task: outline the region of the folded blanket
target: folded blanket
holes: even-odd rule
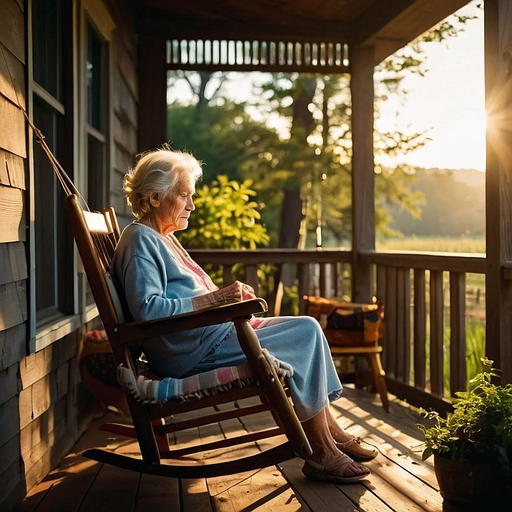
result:
[[[257,383],[257,377],[248,362],[237,366],[222,367],[183,378],[165,378],[159,381],[147,379],[141,376],[135,377],[132,371],[120,365],[117,372],[119,384],[128,392],[137,400],[146,403],[166,402],[175,399],[188,400],[202,398],[215,395],[220,392],[235,388],[240,388]],[[279,360],[265,350],[263,355],[275,369],[280,379],[293,375],[293,369],[290,365]]]
[[[204,397],[213,396],[220,392],[235,388],[242,388],[246,386],[255,384],[257,379],[248,363],[236,366],[218,368],[210,371],[200,373],[181,379],[166,378],[159,385],[167,385],[167,392],[163,392],[168,400],[179,398],[182,400],[199,399]]]

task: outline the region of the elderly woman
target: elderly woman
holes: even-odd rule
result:
[[[202,175],[201,165],[191,154],[167,149],[160,149],[144,154],[125,178],[124,190],[136,220],[124,229],[113,259],[113,271],[123,291],[130,314],[137,322],[199,310],[206,307],[254,298],[253,288],[238,281],[220,290],[200,266],[194,262],[175,236],[175,232],[187,229],[189,216],[194,210],[195,184]],[[370,474],[370,470],[358,462],[372,460],[378,453],[376,449],[352,437],[339,426],[329,410],[328,404],[341,396],[342,387],[334,367],[328,345],[319,324],[314,318],[303,317],[254,318],[251,322],[263,347],[288,371],[288,383],[296,412],[314,452],[304,464],[303,472],[308,478],[345,483],[358,481]],[[139,400],[165,402],[170,396],[171,383],[176,379],[219,368],[244,363],[246,358],[238,342],[233,323],[223,323],[144,341],[142,348],[152,371],[163,378],[159,382],[138,377],[136,381],[132,372],[121,366],[118,375],[121,384]]]

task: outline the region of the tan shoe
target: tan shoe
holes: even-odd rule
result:
[[[330,460],[327,466],[315,462],[310,460],[305,460],[302,472],[308,479],[343,484],[355,483],[368,477],[372,473],[369,469],[359,464],[344,454],[340,454],[340,456],[333,460]],[[358,468],[365,471],[361,474],[355,474],[353,468],[354,464]]]
[[[379,453],[378,449],[372,445],[365,442],[359,438],[354,438],[350,440],[345,442],[336,442],[337,448],[355,461],[360,462],[368,461],[374,459]]]

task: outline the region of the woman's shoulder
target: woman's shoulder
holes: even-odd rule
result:
[[[143,238],[148,237],[150,238],[158,236],[158,233],[153,229],[139,222],[135,221],[126,226],[120,236],[129,237],[139,237]]]
[[[124,228],[121,234],[118,247],[130,250],[133,252],[139,252],[141,251],[146,252],[151,251],[152,247],[160,248],[164,243],[162,236],[151,228],[142,224],[134,222]]]
[[[150,227],[135,221],[127,225],[123,230],[121,234],[121,238],[130,239],[136,238],[141,239],[161,239],[161,235],[154,230]]]

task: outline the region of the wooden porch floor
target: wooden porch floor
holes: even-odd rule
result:
[[[421,418],[405,404],[391,397],[391,411],[388,415],[373,394],[347,387],[342,398],[331,406],[335,415],[346,429],[354,435],[363,437],[380,448],[380,455],[368,465],[373,473],[369,478],[357,484],[343,485],[308,481],[301,473],[302,461],[298,458],[270,468],[223,477],[196,480],[174,479],[139,474],[101,464],[81,457],[81,452],[88,447],[106,447],[122,452],[134,452],[136,447],[132,441],[98,430],[98,426],[107,420],[123,421],[123,417],[111,411],[103,418],[92,421],[87,431],[77,443],[72,451],[48,477],[27,495],[17,512],[68,512],[167,511],[191,512],[308,511],[317,512],[338,511],[409,512],[459,510],[444,502],[439,493],[432,463],[421,461],[421,434],[415,425]]]

